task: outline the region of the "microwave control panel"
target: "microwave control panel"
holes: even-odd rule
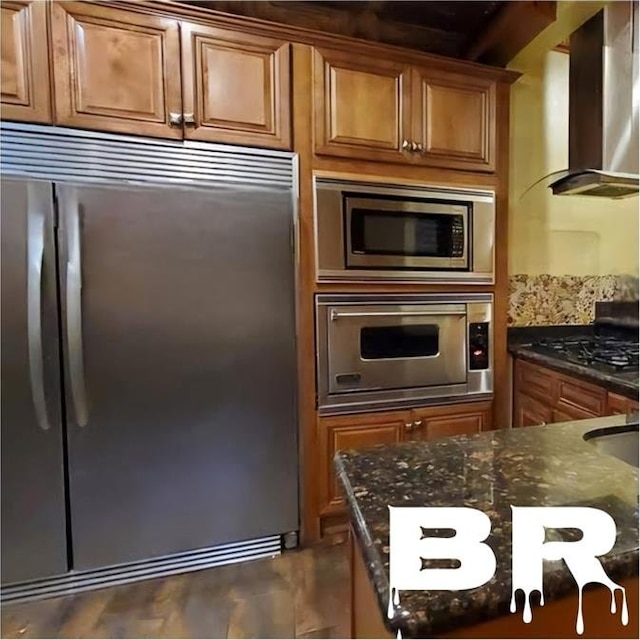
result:
[[[469,323],[469,370],[484,370],[489,368],[489,322],[483,322],[481,323]]]

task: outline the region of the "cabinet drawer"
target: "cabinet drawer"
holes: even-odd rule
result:
[[[414,440],[426,440],[431,441],[452,436],[473,434],[491,428],[492,402],[474,402],[470,403],[417,409],[412,412],[412,428],[405,431],[405,439]]]
[[[544,404],[554,404],[557,390],[557,376],[551,371],[530,363],[519,360],[516,363],[516,383],[518,391],[528,396],[539,398]]]
[[[607,397],[607,414],[611,415],[618,414],[628,414],[638,410],[638,402],[632,399],[610,392]]]
[[[598,416],[578,407],[560,402],[553,410],[553,422],[562,422],[594,418]]]
[[[588,417],[596,417],[606,415],[607,395],[606,391],[602,388],[578,380],[567,378],[563,376],[559,378],[558,387],[558,402],[584,411],[592,415]]]

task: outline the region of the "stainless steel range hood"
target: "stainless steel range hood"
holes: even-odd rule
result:
[[[570,46],[569,100],[569,172],[550,186],[554,194],[593,196],[609,198],[621,198],[637,195],[639,186],[638,121],[640,82],[638,72],[638,2],[612,2],[571,35]]]

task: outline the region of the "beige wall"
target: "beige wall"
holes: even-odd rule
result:
[[[552,196],[546,181],[526,191],[535,182],[551,172],[568,168],[568,77],[569,55],[551,50],[513,85],[511,98],[510,205],[509,274],[594,275],[638,274],[638,239],[639,201],[637,197],[617,201],[598,198]]]

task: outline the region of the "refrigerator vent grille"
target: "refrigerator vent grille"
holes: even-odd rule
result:
[[[3,122],[0,127],[2,173],[58,181],[122,182],[139,185],[200,187],[205,188],[236,188],[239,184],[246,188],[289,190],[296,187],[296,155],[291,153],[189,141],[185,142],[108,134],[49,126]]]
[[[61,596],[101,588],[125,584],[143,580],[162,577],[277,555],[281,553],[281,543],[280,536],[276,535],[242,542],[223,545],[163,557],[152,560],[85,572],[74,572],[61,576],[25,583],[3,586],[1,593],[2,603],[27,601]]]

